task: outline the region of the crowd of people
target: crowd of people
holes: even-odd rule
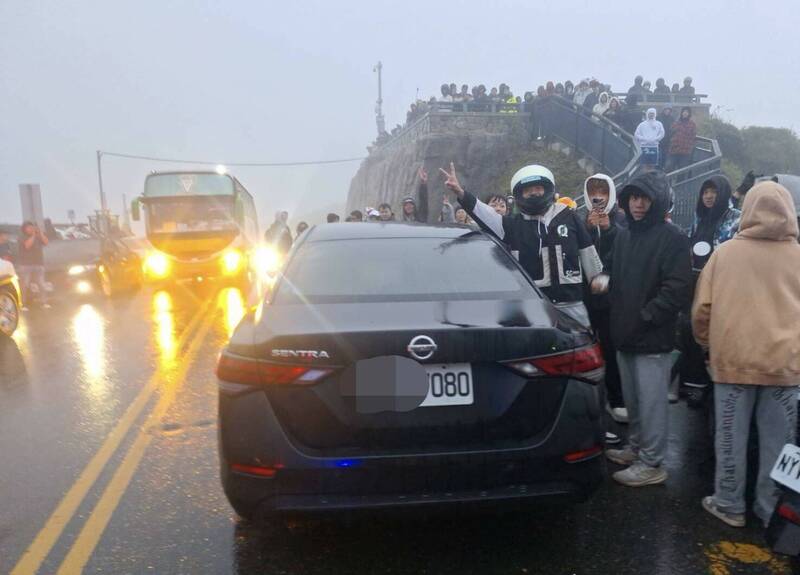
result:
[[[760,464],[756,483],[754,513],[766,525],[779,495],[768,473],[785,443],[794,443],[797,418],[797,387],[800,382],[800,357],[797,353],[800,321],[800,250],[798,220],[792,196],[774,180],[734,190],[725,176],[716,175],[703,182],[698,191],[695,222],[688,236],[670,222],[673,198],[666,174],[656,168],[644,169],[618,192],[610,175],[592,175],[584,181],[585,216],[557,200],[554,175],[543,165],[522,167],[511,179],[513,210],[498,209],[499,195],[481,199],[463,189],[452,165],[442,172],[445,186],[479,227],[505,243],[546,297],[565,313],[597,333],[606,363],[605,387],[606,408],[613,419],[628,426],[627,445],[606,450],[607,459],[623,467],[612,475],[618,483],[632,488],[665,483],[668,477],[665,465],[669,424],[670,382],[676,345],[681,351],[681,372],[687,383],[712,385],[716,413],[715,434],[716,468],[713,493],[699,502],[705,510],[730,526],[745,526],[748,436],[754,419],[759,431]],[[620,441],[612,433],[607,442]]]
[[[484,112],[494,110],[503,113],[514,113],[520,110],[527,112],[532,110],[532,105],[538,98],[551,97],[560,97],[582,108],[586,114],[605,117],[632,134],[642,119],[642,114],[639,106],[644,99],[650,102],[691,102],[696,95],[691,76],[684,78],[682,86],[674,82],[670,88],[662,77],[657,79],[655,87],[638,75],[624,97],[615,97],[610,85],[595,79],[583,79],[576,84],[569,80],[555,83],[551,81],[539,86],[536,91],[526,91],[521,98],[514,95],[508,84],[503,83],[488,90],[483,83],[472,87],[463,83],[460,88],[454,83],[442,83],[439,95],[425,100],[419,99],[411,104],[406,116],[407,126],[433,109],[439,110],[469,112]],[[376,144],[385,143],[402,130],[403,125],[398,124],[389,132],[385,132],[378,137]]]

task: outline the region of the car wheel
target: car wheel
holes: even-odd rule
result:
[[[285,518],[280,514],[271,510],[265,509],[263,505],[255,504],[246,504],[242,502],[231,499],[228,500],[236,513],[240,518],[253,526],[258,528],[264,534],[271,536],[277,536],[288,532],[288,529]]]
[[[16,298],[6,289],[0,291],[0,332],[7,336],[11,336],[17,328],[19,320],[19,307]]]

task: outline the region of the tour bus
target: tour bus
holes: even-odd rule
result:
[[[238,283],[248,281],[252,276],[252,260],[258,246],[259,234],[256,210],[252,196],[236,178],[224,172],[181,171],[177,172],[153,172],[146,177],[143,195],[132,202],[132,218],[139,221],[143,208],[146,235],[151,247],[143,260],[143,271],[146,279],[153,281],[188,279],[223,279]]]

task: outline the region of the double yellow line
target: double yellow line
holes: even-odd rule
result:
[[[163,369],[157,369],[106,438],[102,445],[64,496],[34,540],[21,557],[10,575],[30,575],[37,572],[115,452],[157,390],[162,389],[159,398],[90,515],[59,569],[58,574],[80,573],[88,561],[141,460],[145,450],[152,439],[151,429],[158,424],[174,400],[192,362],[212,325],[214,316],[210,300],[196,314],[181,334],[176,345],[178,352],[188,343],[186,351],[180,359],[179,366],[173,374],[164,373]],[[171,380],[170,384],[164,385],[165,378]]]

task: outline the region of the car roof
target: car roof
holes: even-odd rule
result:
[[[309,235],[306,241],[325,241],[355,239],[415,238],[457,238],[471,233],[480,236],[484,235],[469,227],[453,224],[431,225],[400,222],[342,222],[316,225],[309,231]]]

